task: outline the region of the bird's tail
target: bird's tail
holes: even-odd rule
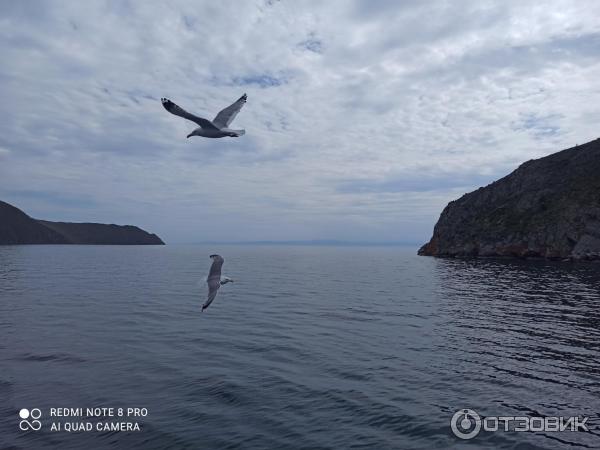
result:
[[[241,130],[231,130],[238,135],[236,136],[238,137],[243,136],[245,134],[245,130],[243,129]]]

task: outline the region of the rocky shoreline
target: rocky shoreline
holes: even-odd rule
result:
[[[431,240],[419,249],[418,255],[454,257],[495,257],[544,258],[554,260],[600,260],[600,138],[590,142],[535,160],[530,160],[505,177],[449,203],[443,211],[435,227]]]

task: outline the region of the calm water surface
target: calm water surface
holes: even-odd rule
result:
[[[333,448],[420,448],[600,448],[600,265],[496,260],[446,260],[415,256],[415,248],[392,247],[194,246],[136,247],[98,246],[0,246],[0,448],[107,448]],[[588,416],[589,432],[483,432],[468,442],[454,437],[449,426],[453,413],[467,407],[484,416]],[[50,408],[98,407],[146,407],[149,415],[137,419],[141,432],[50,432],[51,422],[89,422],[88,418],[50,418]],[[223,287],[214,304],[202,315],[199,311],[207,290],[204,281],[214,251],[225,256],[224,273],[237,281]],[[38,408],[43,412],[40,431],[19,431],[19,409]]]

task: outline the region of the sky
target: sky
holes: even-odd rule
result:
[[[391,0],[273,1],[29,1],[0,3],[0,197],[34,217],[50,220],[134,224],[159,235],[168,243],[271,240],[326,240],[421,243],[427,241],[443,207],[450,201],[506,175],[522,163],[600,136],[600,1],[399,1]],[[195,114],[209,119],[246,92],[249,100],[231,126],[247,130],[243,138],[185,138],[196,125],[164,111],[159,98],[166,97]]]

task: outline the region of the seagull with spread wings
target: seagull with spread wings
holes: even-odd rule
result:
[[[202,306],[202,311],[208,307],[213,301],[216,297],[218,291],[221,286],[230,282],[234,282],[235,281],[227,277],[221,278],[221,271],[224,260],[222,256],[215,254],[209,256],[213,261],[207,278],[208,290],[208,297],[206,301]]]
[[[175,115],[180,116],[195,123],[200,126],[191,132],[187,137],[196,136],[200,136],[209,138],[238,137],[245,134],[245,130],[236,130],[228,128],[247,100],[247,96],[245,93],[235,102],[218,113],[216,117],[211,121],[207,119],[199,117],[186,111],[167,98],[161,98],[162,104],[166,110]]]

